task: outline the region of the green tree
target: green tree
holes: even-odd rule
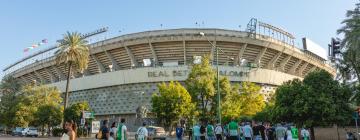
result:
[[[228,78],[229,77],[220,77],[219,85],[220,89],[221,103],[222,105],[224,101],[225,102],[226,99],[229,99],[225,96],[229,96],[233,89],[233,87],[230,82]],[[209,114],[210,114],[215,117],[215,114],[218,114],[218,96],[217,94],[212,97],[212,101],[210,105],[211,105],[211,109]],[[217,87],[216,82],[213,83],[215,84],[212,86]],[[215,78],[215,81],[218,79],[216,78]],[[216,93],[217,93],[217,88],[216,91],[215,89]],[[216,119],[214,118],[209,118],[212,119]]]
[[[35,124],[42,127],[42,130],[44,130],[47,125],[48,131],[49,132],[51,132],[51,127],[57,126],[60,125],[62,118],[63,117],[61,108],[59,105],[45,104],[40,106],[39,106],[37,111],[34,116],[35,116]],[[43,133],[42,133],[43,135],[45,134]],[[47,134],[49,135],[49,133]]]
[[[14,125],[13,121],[15,117],[16,108],[15,107],[18,103],[18,96],[20,89],[21,91],[22,86],[19,81],[15,78],[11,76],[6,76],[1,80],[0,87],[0,91],[2,95],[0,99],[0,124],[2,124],[8,127],[14,127]]]
[[[19,80],[11,76],[7,76],[3,78],[0,84],[0,92],[3,94],[13,94],[18,93],[21,89],[22,86]]]
[[[64,120],[72,120],[77,123],[78,126],[80,126],[82,114],[83,111],[91,111],[91,109],[88,103],[89,102],[78,102],[73,104],[69,107],[64,110],[64,115],[65,113]],[[86,122],[91,121],[91,119],[87,119]]]
[[[310,127],[311,131],[311,137],[315,140],[314,133],[314,127],[319,126],[343,123],[348,120],[351,114],[351,108],[347,102],[351,94],[347,88],[342,87],[337,81],[333,80],[332,75],[324,70],[316,71],[310,73],[305,77],[303,81],[296,79],[289,81],[278,87],[276,91],[276,100],[273,111],[273,117],[276,121],[281,122],[279,121],[293,122],[297,127],[301,127],[304,125]]]
[[[206,56],[203,56],[200,64],[193,64],[191,68],[191,72],[189,73],[188,77],[185,82],[186,84],[187,89],[192,97],[192,101],[196,104],[196,107],[200,107],[201,112],[200,116],[203,117],[207,116],[208,112],[209,104],[213,101],[215,93],[214,82],[215,84],[215,73],[211,65],[210,64],[210,59],[209,55],[204,55]]]
[[[232,87],[232,88],[231,92],[227,95],[226,94],[225,99],[222,105],[222,113],[223,117],[228,118],[240,118],[240,116],[252,116],[256,114],[258,112],[262,111],[265,106],[265,103],[263,95],[260,92],[261,87],[255,84],[256,83],[246,82],[242,82],[240,87],[237,85]]]
[[[69,86],[71,74],[73,68],[73,66],[75,71],[79,71],[81,72],[87,68],[89,59],[89,50],[87,46],[87,41],[82,38],[80,33],[74,32],[73,33],[67,32],[64,36],[63,40],[61,43],[58,47],[59,49],[55,52],[56,58],[56,62],[58,65],[61,64],[67,64],[67,78],[65,94],[64,103],[64,108],[68,108],[67,107],[69,92]]]
[[[336,33],[341,34],[345,35],[341,42],[342,50],[341,55],[340,53],[341,58],[338,59],[338,65],[337,65],[340,71],[344,78],[348,78],[350,74],[351,75],[355,75],[359,81],[360,77],[360,46],[359,42],[360,30],[360,3],[357,3],[355,8],[352,10],[348,10],[346,14],[346,19],[342,21],[342,24],[344,24],[344,26],[340,28]]]
[[[253,117],[254,120],[256,121],[265,122],[269,122],[273,123],[274,122],[272,116],[273,116],[272,113],[274,106],[272,105],[267,104],[263,110],[259,112],[256,113]]]
[[[189,93],[188,92],[180,83],[171,81],[168,85],[164,83],[158,85],[159,92],[153,94],[151,102],[152,102],[152,112],[154,112],[159,120],[161,122],[166,126],[169,128],[177,121],[182,118],[191,119],[192,115],[196,115],[196,113],[194,113],[195,107],[191,100],[192,99]]]
[[[50,87],[42,85],[38,86],[26,86],[22,89],[21,93],[18,98],[18,102],[15,107],[15,116],[13,121],[14,125],[18,126],[22,126],[25,127],[31,125],[37,125],[36,122],[35,114],[38,110],[39,107],[43,105],[48,105],[59,106],[62,101],[61,97],[60,96],[60,91],[55,87]]]

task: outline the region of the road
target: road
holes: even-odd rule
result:
[[[10,136],[0,136],[0,140],[60,140],[60,137],[56,137],[44,138],[39,138],[41,137],[36,138],[26,137]],[[77,140],[96,140],[93,138],[77,138]]]
[[[30,137],[26,137],[10,136],[0,136],[0,140],[60,140],[60,137],[52,137],[48,138],[36,137],[38,138],[34,137],[35,138]],[[77,138],[77,140],[97,140],[94,138]],[[176,140],[176,138],[172,137],[168,137],[165,139],[170,140]],[[184,140],[186,140],[189,138],[184,138]]]

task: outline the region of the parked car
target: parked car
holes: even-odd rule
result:
[[[26,134],[29,129],[30,128],[23,128],[21,131],[21,135],[19,136],[26,136]]]
[[[26,136],[34,137],[38,137],[38,133],[37,128],[32,127],[30,128],[29,128],[25,135]]]
[[[17,127],[13,129],[11,135],[14,136],[21,136],[22,134],[22,132],[24,128],[20,127]]]
[[[154,140],[165,140],[166,138],[166,133],[164,128],[163,127],[149,126],[147,127],[146,127],[148,131],[149,139]]]

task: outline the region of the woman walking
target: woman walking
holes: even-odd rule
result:
[[[62,140],[76,140],[76,133],[77,127],[73,120],[67,120],[65,123],[65,128],[67,131],[67,133],[64,133],[61,139]]]

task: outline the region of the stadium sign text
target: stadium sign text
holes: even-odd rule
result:
[[[150,71],[148,72],[148,76],[149,78],[162,77],[186,77],[188,74],[189,73],[188,70],[164,70],[160,71]],[[220,70],[219,73],[221,76],[236,77],[247,77],[249,76],[249,72],[247,71],[234,71]]]

